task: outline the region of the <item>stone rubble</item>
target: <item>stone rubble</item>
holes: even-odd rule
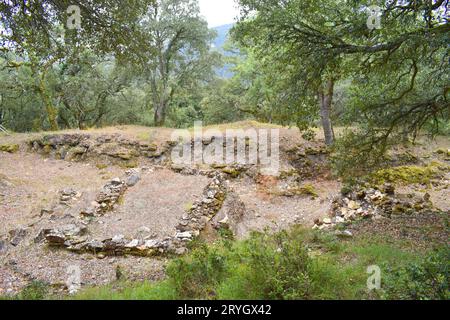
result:
[[[99,240],[86,238],[87,228],[84,226],[69,225],[58,229],[50,229],[42,231],[48,245],[55,247],[61,247],[73,252],[82,253],[88,252],[103,256],[108,255],[121,255],[154,256],[168,253],[177,254],[184,254],[187,250],[186,245],[200,234],[201,230],[205,228],[207,223],[218,213],[221,208],[226,196],[227,189],[223,173],[215,173],[210,183],[205,187],[202,198],[194,204],[187,214],[185,214],[177,228],[174,236],[161,239],[128,239],[121,235],[116,235],[109,239]],[[126,187],[125,182],[119,179],[113,179],[104,189],[101,199],[97,198],[97,202],[100,204],[98,208],[102,208],[101,203],[107,203],[108,209],[113,201],[117,201],[120,194]],[[147,231],[144,226],[138,231]],[[112,190],[114,190],[114,197],[111,197]],[[106,202],[101,202],[104,198]]]
[[[395,193],[395,187],[391,184],[386,184],[379,188],[361,187],[356,188],[356,190],[345,196],[341,196],[334,200],[332,204],[330,217],[322,220],[316,220],[313,229],[317,229],[321,230],[326,228],[330,228],[338,224],[342,224],[360,219],[378,219],[382,217],[390,217],[397,214],[409,214],[428,210],[433,208],[429,195],[419,199],[412,196],[403,197]]]
[[[13,246],[18,246],[22,240],[26,237],[28,232],[27,231],[25,228],[20,228],[12,230],[9,232],[10,240],[10,244]]]
[[[139,170],[134,169],[126,172],[127,176],[126,183],[127,187],[132,187],[136,185],[140,180],[141,178]]]
[[[241,200],[238,194],[231,188],[227,191],[227,196],[220,210],[211,221],[211,225],[217,230],[223,228],[230,230],[233,234],[237,234],[239,230],[238,225],[242,221],[246,211],[245,204]]]
[[[76,161],[85,160],[89,158],[96,159],[102,159],[112,163],[125,162],[135,160],[141,157],[152,160],[156,163],[162,161],[166,154],[170,153],[173,146],[170,141],[160,146],[153,144],[131,140],[118,134],[106,134],[97,136],[86,134],[55,134],[48,135],[29,141],[29,147],[34,151],[58,159],[69,161]]]
[[[81,197],[81,193],[78,192],[70,188],[69,188],[61,191],[60,192],[60,204],[68,206],[70,206],[72,202],[77,200]]]
[[[101,191],[97,196],[95,201],[91,205],[90,207],[86,209],[81,212],[81,216],[86,217],[102,216],[107,212],[112,210],[120,198],[124,194],[127,189],[127,185],[125,181],[124,181],[119,178],[114,178],[103,187]]]
[[[225,178],[224,174],[216,172],[214,175],[210,184],[206,187],[201,200],[193,204],[187,215],[183,216],[181,221],[176,228],[178,233],[182,234],[183,232],[201,230],[205,228],[207,223],[218,213],[222,206],[226,196],[227,188],[225,185]]]

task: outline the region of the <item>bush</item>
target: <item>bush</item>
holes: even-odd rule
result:
[[[446,300],[450,299],[450,290],[449,285],[450,281],[449,274],[449,262],[450,254],[447,247],[430,254],[420,263],[411,263],[404,267],[393,270],[389,273],[384,285],[384,298],[389,299],[416,300]]]
[[[209,246],[197,241],[189,255],[171,261],[167,268],[167,277],[164,281],[155,283],[118,283],[113,287],[93,288],[80,294],[75,298],[116,299],[222,299],[226,300],[295,299],[410,299],[421,298],[433,299],[448,296],[448,254],[429,257],[424,265],[417,265],[417,261],[424,260],[424,253],[411,251],[402,247],[401,243],[394,245],[382,237],[371,235],[346,241],[339,240],[333,233],[316,231],[295,226],[293,229],[274,234],[268,233],[253,233],[246,241],[231,241],[225,238]],[[379,264],[383,269],[382,290],[376,292],[367,290],[367,265]]]
[[[230,270],[230,277],[223,281],[219,290],[221,296],[225,296],[231,298],[236,295],[240,298],[251,299],[292,299],[309,298],[312,285],[309,274],[311,269],[311,261],[309,257],[305,245],[300,241],[293,241],[292,236],[286,232],[282,232],[273,236],[265,234],[255,234],[247,241],[237,248],[235,265]]]
[[[213,294],[213,288],[223,277],[225,270],[226,257],[218,252],[218,249],[214,247],[208,247],[204,243],[192,252],[191,256],[174,260],[167,268],[167,275],[178,293],[180,297],[189,298],[201,298]]]
[[[19,301],[20,300],[42,300],[46,298],[49,292],[48,284],[44,282],[40,281],[33,281],[25,287],[20,293],[18,296]]]
[[[203,245],[193,251],[190,256],[173,261],[169,266],[167,271],[169,283],[174,286],[179,298],[184,299],[208,299],[307,299],[328,298],[335,299],[345,295],[348,279],[339,267],[334,266],[327,261],[312,260],[308,253],[307,238],[311,235],[301,230],[282,232],[273,235],[266,233],[253,233],[249,240],[237,242],[223,241],[212,246]]]
[[[387,141],[386,144],[373,143],[374,136],[372,137],[362,131],[356,132],[350,130],[346,130],[341,138],[337,139],[334,145],[330,159],[333,173],[343,178],[344,182],[353,184],[355,180],[369,173],[373,170],[381,167],[387,161],[386,152],[389,147]]]
[[[432,181],[430,180],[441,177],[449,168],[449,167],[443,164],[437,163],[432,163],[427,166],[403,166],[391,168],[383,169],[373,173],[369,175],[368,180],[376,185],[380,185],[386,182],[400,184],[413,184],[417,183],[424,184],[428,184]]]

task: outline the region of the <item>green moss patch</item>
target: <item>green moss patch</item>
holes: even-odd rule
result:
[[[221,169],[222,172],[229,175],[233,178],[238,178],[242,171],[238,170],[238,169],[226,167],[226,168]]]
[[[292,197],[295,196],[310,196],[313,198],[318,198],[319,196],[317,191],[313,185],[309,184],[304,184],[306,185],[297,186],[284,190],[277,190],[269,192],[271,194],[278,196]]]
[[[108,164],[102,163],[98,163],[97,165],[96,163],[96,167],[100,170],[106,169],[108,166]]]
[[[406,185],[411,184],[429,184],[431,180],[436,179],[442,176],[444,172],[450,170],[450,166],[436,162],[434,162],[427,166],[418,166],[414,165],[410,166],[403,166],[385,169],[383,169],[369,175],[368,181],[377,185],[380,185],[384,183],[390,183]]]
[[[127,160],[129,161],[121,162],[119,163],[120,167],[129,169],[136,168],[140,165],[139,164],[136,160]]]
[[[19,145],[17,144],[3,144],[5,145],[0,145],[0,151],[11,153],[15,153],[19,151]]]

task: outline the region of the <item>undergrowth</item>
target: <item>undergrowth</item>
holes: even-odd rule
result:
[[[298,228],[288,231],[275,234],[263,233],[253,233],[249,239],[244,241],[230,241],[225,238],[212,245],[199,243],[188,256],[172,260],[166,269],[167,279],[156,283],[140,283],[120,282],[104,287],[87,289],[72,298],[79,299],[256,299],[428,299],[448,299],[448,247],[438,252],[420,252],[402,246],[402,242],[390,243],[381,237],[370,236],[356,239],[340,240],[332,234]],[[371,265],[378,265],[382,271],[382,286],[380,290],[371,291],[367,290],[367,267]]]

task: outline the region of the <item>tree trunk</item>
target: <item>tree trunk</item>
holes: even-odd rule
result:
[[[331,108],[334,91],[334,80],[328,80],[324,89],[322,86],[319,90],[318,95],[320,108],[320,112],[322,123],[325,139],[325,143],[328,145],[332,145],[334,142],[334,136],[333,129],[330,117],[331,112]]]
[[[158,86],[156,82],[156,77],[152,74],[151,81],[151,96],[154,112],[154,124],[156,127],[160,127],[164,125],[166,116],[166,108],[167,104],[165,99],[164,98],[164,90],[158,90]]]
[[[165,103],[160,103],[156,106],[154,114],[154,120],[155,126],[160,127],[164,125],[165,124],[166,112],[166,107]]]
[[[3,106],[2,108],[3,102],[3,96],[4,95],[0,94],[0,125],[2,125],[4,120],[5,114],[3,110]]]
[[[59,60],[59,56],[55,56],[47,62],[42,66],[40,71],[38,71],[38,64],[33,57],[31,58],[32,62],[31,68],[34,75],[37,75],[38,79],[38,83],[37,88],[40,95],[43,103],[46,110],[48,120],[52,131],[56,131],[59,130],[57,119],[58,115],[58,109],[53,105],[51,96],[48,91],[45,83],[45,79],[49,68],[51,68],[54,63]]]
[[[45,75],[43,75],[40,80],[39,87],[39,92],[45,106],[48,119],[50,126],[52,131],[56,131],[59,130],[58,124],[57,121],[57,116],[58,112],[56,108],[53,105],[50,97],[45,86],[44,79]]]

